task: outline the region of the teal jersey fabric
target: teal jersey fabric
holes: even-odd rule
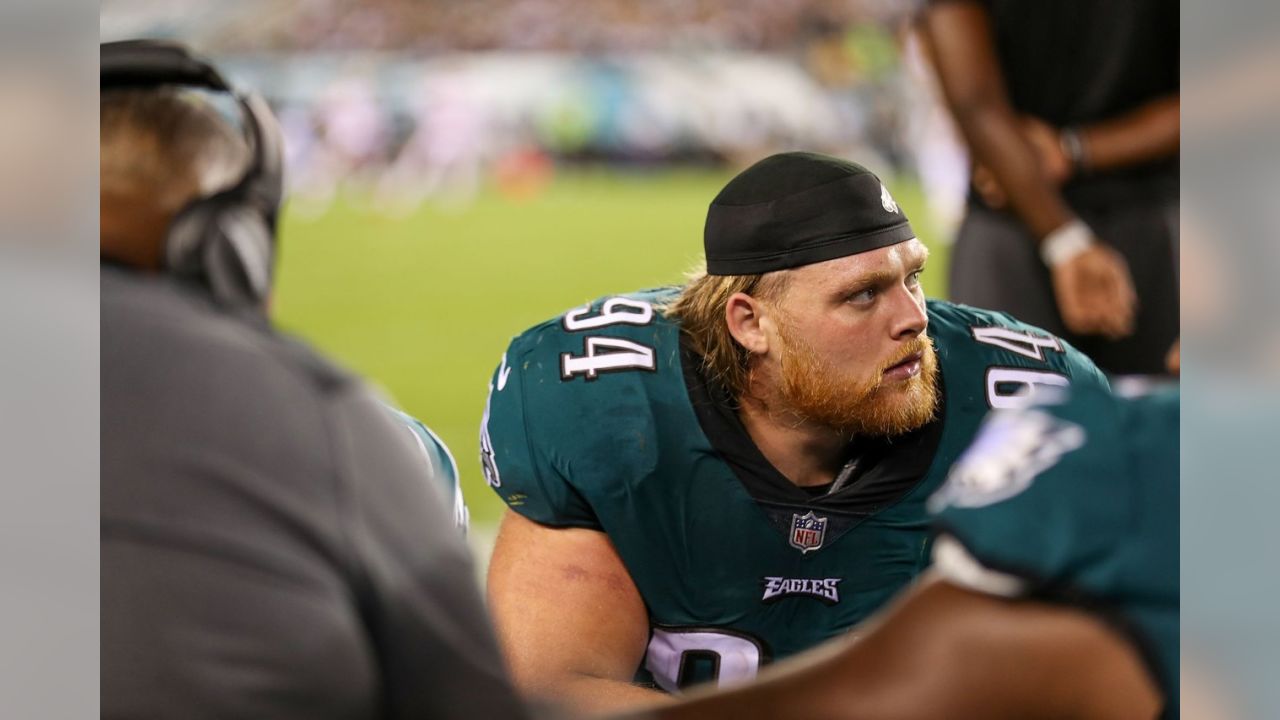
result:
[[[1131,399],[1076,388],[1067,403],[994,414],[931,504],[940,534],[955,539],[979,566],[1019,581],[1009,594],[1077,605],[1106,619],[1134,642],[1166,700],[1165,717],[1178,718],[1179,616],[1179,393],[1171,387]],[[944,554],[939,552],[939,571],[948,576]]]
[[[455,525],[465,533],[469,526],[469,511],[465,504],[460,482],[460,475],[455,460],[445,444],[433,431],[418,419],[396,408],[388,406],[394,417],[412,436],[424,462],[424,473],[430,481],[436,483],[449,501],[449,505],[452,509]]]
[[[734,415],[699,376],[698,361],[681,342],[680,327],[659,310],[679,289],[669,288],[601,299],[532,328],[513,340],[493,378],[481,434],[482,462],[487,481],[512,510],[546,526],[595,528],[608,534],[644,599],[652,624],[651,643],[636,679],[670,690],[717,677],[724,684],[752,678],[760,664],[805,650],[858,624],[919,573],[929,562],[931,537],[925,504],[991,407],[1021,401],[1014,393],[1026,383],[1059,385],[1069,381],[1105,388],[1107,382],[1087,358],[1052,336],[1002,315],[937,301],[928,302],[929,330],[937,348],[945,404],[940,420],[894,441],[868,440],[862,452],[871,466],[837,493],[814,497],[789,483],[763,459]]]

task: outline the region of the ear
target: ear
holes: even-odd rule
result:
[[[725,319],[730,333],[737,342],[753,354],[765,354],[769,348],[769,339],[772,322],[763,303],[758,299],[744,293],[739,292],[731,295],[726,304]]]

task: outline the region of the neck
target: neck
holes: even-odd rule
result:
[[[751,439],[765,457],[780,473],[797,486],[808,487],[832,483],[845,461],[844,453],[850,439],[830,428],[803,420],[792,413],[771,408],[769,401],[745,395],[740,401],[739,416]]]
[[[139,201],[135,198],[102,191],[100,198],[100,255],[118,263],[153,272],[161,269],[164,239],[173,213],[157,207],[152,203]]]

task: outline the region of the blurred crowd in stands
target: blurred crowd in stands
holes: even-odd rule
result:
[[[827,35],[854,24],[892,22],[912,6],[907,0],[573,0],[255,0],[225,0],[219,3],[201,3],[188,0],[161,3],[154,0],[105,0],[103,10],[114,22],[165,26],[215,52],[379,49],[420,53],[474,52],[499,50],[598,53],[727,49],[762,52],[787,52],[803,46],[811,37]]]
[[[388,210],[411,210],[424,200],[463,204],[488,182],[513,195],[536,193],[558,166],[586,161],[637,169],[674,163],[740,167],[773,151],[804,148],[857,159],[884,174],[921,176],[947,216],[956,216],[964,191],[966,163],[905,28],[910,4],[901,0],[660,0],[638,3],[627,0],[484,0],[423,2],[411,0],[285,2],[155,3],[139,0],[105,0],[103,34],[181,36],[212,55],[239,80],[264,91],[278,111],[287,135],[293,196],[319,211],[346,186],[368,191]]]

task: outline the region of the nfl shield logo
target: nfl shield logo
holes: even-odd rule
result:
[[[798,549],[803,553],[819,549],[822,545],[828,520],[824,517],[818,517],[811,511],[804,515],[794,514],[789,539],[790,545]]]

